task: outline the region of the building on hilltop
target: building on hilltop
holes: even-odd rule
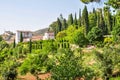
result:
[[[5,31],[2,35],[2,36],[5,41],[10,39],[11,37],[15,35],[13,32],[9,31]]]
[[[22,32],[23,42],[28,42],[32,37],[32,32],[30,31],[23,31],[17,30],[16,33],[16,43],[19,43],[20,41],[20,35]]]
[[[55,37],[54,32],[46,32],[43,37],[43,40],[55,39]]]

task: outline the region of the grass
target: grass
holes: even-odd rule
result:
[[[116,77],[118,78],[112,78],[109,80],[120,80],[120,77]]]

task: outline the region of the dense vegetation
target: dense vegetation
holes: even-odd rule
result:
[[[16,45],[15,40],[14,40],[13,44],[8,44],[3,40],[1,36],[0,37],[0,80],[16,80],[18,79],[20,75],[25,75],[28,73],[30,73],[36,77],[36,79],[39,79],[39,74],[50,72],[51,76],[51,77],[48,78],[51,80],[76,80],[82,78],[86,80],[96,80],[100,79],[105,80],[113,80],[120,76],[120,23],[120,11],[118,10],[119,6],[119,5],[116,7],[116,13],[114,14],[110,11],[110,7],[106,6],[102,9],[96,9],[94,8],[92,12],[88,12],[87,7],[86,5],[83,10],[84,11],[79,10],[79,18],[77,18],[77,12],[73,17],[73,14],[69,14],[68,19],[63,18],[62,13],[60,16],[56,21],[50,24],[49,31],[54,31],[55,33],[56,39],[54,40],[48,40],[34,41],[30,40],[29,42],[23,42],[22,34],[19,36],[21,36],[20,43]],[[88,3],[94,1],[101,1],[99,0],[80,0],[86,3]],[[114,7],[113,4],[112,0],[108,0],[108,4]],[[119,4],[119,1],[117,3],[117,0],[115,4]]]

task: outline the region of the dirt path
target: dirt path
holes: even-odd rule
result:
[[[28,73],[24,76],[18,76],[18,79],[23,80],[36,80],[36,77],[29,73]],[[44,73],[46,74],[41,74],[37,76],[42,80],[44,80],[50,77],[52,75],[49,73]]]

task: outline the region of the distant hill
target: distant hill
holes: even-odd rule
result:
[[[48,31],[49,28],[43,28],[45,29],[41,29],[33,32],[33,35],[44,35],[44,33]]]

